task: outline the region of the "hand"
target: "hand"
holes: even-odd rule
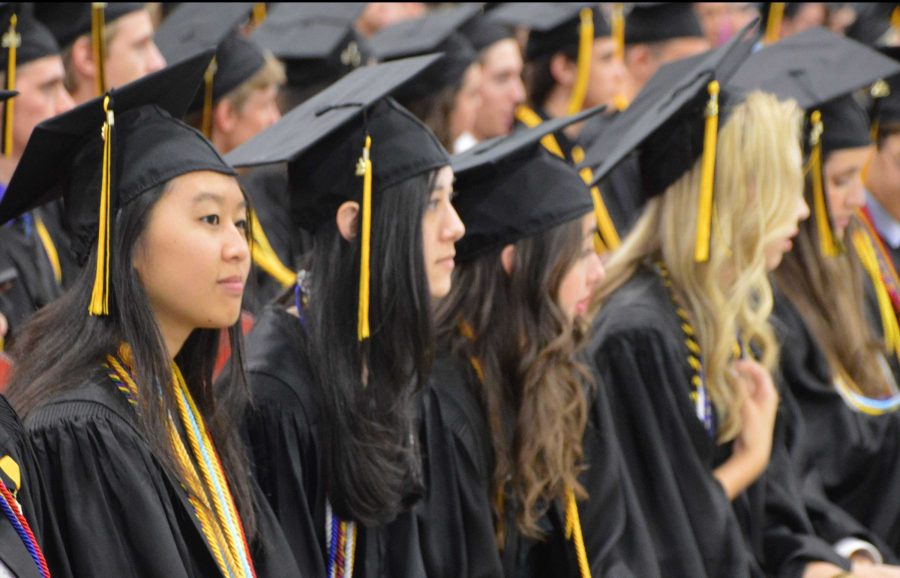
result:
[[[888,565],[875,564],[870,561],[861,563],[854,561],[852,567],[853,575],[859,578],[900,578],[900,567]]]
[[[745,398],[741,407],[742,429],[734,443],[731,457],[713,473],[722,485],[728,497],[732,500],[756,480],[765,470],[770,458],[773,440],[775,419],[779,401],[778,394],[771,377],[767,370],[756,361],[747,359],[735,362],[732,367],[737,382],[744,388]]]

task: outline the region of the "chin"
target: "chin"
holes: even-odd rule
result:
[[[441,299],[447,296],[452,288],[452,284],[449,278],[445,281],[435,283],[430,286],[430,292],[432,299]]]

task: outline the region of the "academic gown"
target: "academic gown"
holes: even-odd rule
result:
[[[478,391],[477,377],[468,362],[444,356],[436,361],[423,405],[426,449],[427,493],[418,508],[423,546],[430,576],[463,577],[522,577],[555,576],[576,578],[580,576],[574,545],[565,536],[565,520],[563,504],[554,503],[539,521],[547,539],[538,540],[522,536],[515,527],[513,506],[507,500],[505,516],[505,547],[501,554],[497,548],[492,510],[494,458],[489,427]],[[585,472],[581,480],[591,493],[589,499],[578,504],[583,536],[593,576],[650,578],[660,575],[653,562],[649,540],[628,481],[623,478],[619,456],[610,440],[609,417],[605,405],[597,403],[585,435]]]
[[[203,578],[221,576],[181,483],[153,455],[145,438],[136,428],[134,410],[103,369],[99,368],[90,380],[71,391],[58,395],[26,416],[25,424],[46,489],[41,522],[45,554],[53,577],[80,577]],[[254,482],[253,491],[258,507],[259,538],[250,546],[257,577],[300,577],[282,533]]]
[[[892,493],[900,484],[900,413],[869,415],[850,408],[833,384],[833,376],[825,357],[796,308],[783,294],[778,294],[775,311],[780,338],[790,345],[782,348],[780,364],[782,376],[790,394],[784,401],[791,404],[798,424],[793,445],[805,475],[805,484],[810,491],[826,496],[828,501],[838,506],[839,510],[812,511],[811,516],[821,534],[832,541],[851,534],[875,543],[887,560],[896,561],[900,546],[900,501]],[[866,528],[876,536],[866,533]]]
[[[288,186],[287,171],[284,165],[255,168],[248,173],[239,177],[268,240],[276,254],[284,265],[293,269],[302,254],[311,247],[311,237],[294,225],[291,217]],[[284,290],[280,283],[259,267],[254,266],[243,306],[254,314],[261,312],[264,307]]]
[[[7,319],[9,324],[9,331],[7,338],[13,338],[33,313],[49,303],[61,294],[61,289],[56,283],[50,264],[36,235],[33,231],[26,233],[21,222],[6,226],[0,226],[0,269],[13,268],[16,273],[16,278],[12,280],[9,290],[4,293],[0,311]]]
[[[40,503],[39,496],[43,493],[41,477],[35,467],[34,458],[23,427],[16,413],[9,405],[5,397],[0,396],[0,458],[8,456],[19,466],[19,480],[17,489],[16,481],[8,476],[5,471],[0,470],[0,478],[19,503],[21,510],[36,538],[39,548],[43,543],[38,522],[40,515]],[[23,541],[7,518],[0,514],[0,576],[4,569],[10,571],[18,578],[40,578],[41,574],[36,563],[32,559]]]
[[[687,362],[688,351],[675,308],[657,273],[648,267],[640,267],[634,276],[615,292],[596,317],[588,351],[594,367],[608,393],[617,436],[643,512],[647,520],[658,562],[666,575],[699,577],[800,576],[806,563],[812,560],[828,561],[846,569],[850,563],[834,554],[828,545],[815,536],[798,496],[797,486],[778,426],[770,463],[764,475],[731,503],[712,471],[731,456],[729,445],[717,445],[697,416],[690,396],[693,371]]]
[[[246,355],[248,375],[253,397],[253,406],[246,420],[245,427],[256,475],[263,492],[283,527],[292,551],[299,562],[304,576],[326,576],[326,543],[325,530],[327,490],[324,480],[320,411],[310,367],[303,353],[306,336],[299,319],[280,307],[268,306],[260,316],[249,337]],[[419,548],[418,533],[413,512],[406,511],[384,527],[358,527],[354,577],[359,578],[416,577],[425,575]]]

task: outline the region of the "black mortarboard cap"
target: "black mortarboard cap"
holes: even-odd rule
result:
[[[466,226],[466,236],[456,243],[457,260],[463,262],[526,237],[535,235],[593,211],[593,204],[589,190],[579,174],[570,163],[546,151],[540,142],[542,138],[601,111],[604,107],[597,107],[571,116],[552,119],[537,126],[483,142],[452,158],[457,196],[454,205]]]
[[[845,31],[847,37],[870,46],[877,47],[896,43],[900,34],[897,29],[900,25],[897,20],[900,16],[900,4],[887,2],[867,2],[863,3],[856,3],[852,6],[857,15],[855,21],[849,25]]]
[[[716,132],[727,116],[729,109],[743,100],[742,92],[729,89],[727,83],[752,50],[754,41],[745,39],[749,31],[757,25],[755,20],[719,49],[663,65],[649,81],[628,108],[611,122],[607,133],[617,138],[596,140],[586,151],[584,166],[597,167],[592,184],[596,184],[633,151],[640,151],[641,203],[662,193],[692,168],[701,155],[709,154],[714,168],[715,148],[705,146],[706,125],[710,125]],[[705,170],[702,179],[696,259],[703,262],[708,256],[711,223],[713,172]]]
[[[502,40],[511,39],[515,38],[514,31],[512,27],[490,19],[486,16],[478,16],[461,28],[460,32],[469,40],[476,52],[480,52],[494,44]]]
[[[383,190],[410,178],[449,164],[447,152],[427,127],[387,96],[435,63],[439,56],[428,55],[358,69],[292,110],[278,122],[229,153],[227,159],[237,167],[287,162],[292,216],[300,227],[313,231],[322,223],[334,219],[335,210],[345,200],[359,201],[361,205],[361,246],[363,255],[369,255],[370,231],[366,224],[372,213],[372,205]],[[369,264],[366,260],[360,267],[360,303],[358,338],[362,340],[369,338],[368,312]]]
[[[68,112],[38,124],[34,130],[0,204],[0,224],[57,198],[65,199],[65,219],[72,236],[73,249],[80,262],[85,263],[94,240],[98,242],[98,279],[94,288],[105,296],[108,292],[108,271],[103,275],[99,270],[108,266],[110,237],[102,234],[104,206],[108,206],[107,215],[114,216],[117,209],[153,188],[185,173],[206,170],[229,174],[235,174],[200,133],[176,119],[184,114],[199,86],[213,52],[207,52],[110,91],[108,96],[91,100]],[[105,315],[105,305],[92,300],[91,314]],[[105,158],[109,158],[109,187],[103,187]],[[105,135],[110,135],[110,124],[112,137],[107,151]],[[105,112],[107,108],[114,112],[112,118]],[[106,218],[110,225],[115,219]]]
[[[694,37],[705,37],[702,27],[692,3],[660,2],[639,2],[630,4],[625,17],[625,45],[661,42],[677,38]]]
[[[91,33],[92,29],[92,6],[98,3],[84,2],[36,2],[33,7],[35,16],[49,29],[56,39],[59,46],[64,49],[70,45],[80,36]],[[120,17],[144,8],[144,3],[111,2],[103,3],[105,23],[109,24]]]
[[[16,18],[15,33],[19,35],[15,53],[16,66],[20,66],[44,57],[61,55],[61,52],[56,40],[49,30],[36,19],[29,10],[21,10],[17,4],[11,4],[0,8],[0,12],[4,15],[0,27],[0,35],[3,35],[3,46],[0,50],[0,68],[8,72],[10,49],[6,35],[11,32],[11,19],[14,14]]]
[[[873,128],[873,134],[877,133],[878,128],[889,125],[900,126],[900,75],[893,75],[874,85],[872,91],[873,101],[869,112]],[[900,46],[882,47],[878,51],[900,63]]]
[[[444,56],[440,66],[433,67],[400,90],[395,96],[407,103],[437,92],[448,86],[453,86],[459,83],[468,67],[477,60],[477,53],[469,41],[458,30],[478,15],[483,7],[480,3],[464,3],[452,8],[438,9],[430,11],[420,18],[402,21],[383,29],[370,39],[370,46],[378,61],[386,61],[432,53],[442,52]]]
[[[368,63],[372,53],[367,43],[355,30],[353,26],[356,16],[344,9],[344,4],[304,4],[283,3],[274,8],[264,23],[253,33],[252,38],[285,63],[288,85],[301,88],[330,84],[355,69]]]
[[[852,94],[847,94],[817,107],[820,112],[823,128],[822,137],[822,151],[823,157],[836,150],[863,147],[871,144],[869,118],[865,110],[857,101]]]
[[[203,111],[202,130],[206,136],[210,136],[212,107],[214,103],[251,78],[265,66],[265,55],[261,47],[241,34],[238,29],[243,22],[247,21],[253,9],[254,3],[182,3],[173,11],[156,32],[156,41],[168,63],[175,62],[212,48],[216,49],[215,61],[210,66],[204,80],[204,89],[199,91],[188,112]]]
[[[530,32],[525,52],[526,60],[532,60],[543,55],[551,55],[557,52],[578,49],[581,35],[582,10],[591,8],[594,38],[610,36],[612,30],[596,4],[586,3],[545,3],[511,3],[503,5],[490,12],[488,18],[512,26],[527,28]]]

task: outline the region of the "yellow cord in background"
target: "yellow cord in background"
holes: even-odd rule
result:
[[[96,70],[96,75],[95,79],[97,96],[103,95],[106,91],[105,69],[106,49],[104,35],[105,37],[105,9],[108,3],[102,2],[94,2],[91,4],[92,28],[91,26],[93,56]]]
[[[251,250],[251,255],[253,262],[285,288],[292,286],[296,280],[296,273],[282,263],[271,245],[255,212],[250,210],[249,217],[252,237]]]
[[[518,106],[515,111],[515,118],[529,128],[537,126],[544,120],[533,110],[524,104]],[[541,144],[551,153],[561,158],[566,159],[561,147],[554,135],[550,133],[541,138]]]
[[[583,536],[577,504],[574,493],[571,488],[566,488],[566,538],[572,540],[575,548],[581,578],[591,578],[590,568]]]
[[[853,236],[854,246],[864,268],[869,276],[875,291],[881,318],[885,347],[900,360],[900,328],[890,295],[883,279],[875,249],[868,235],[863,230],[856,230]]]
[[[2,36],[2,47],[8,50],[7,58],[6,83],[6,90],[11,91],[15,90],[16,84],[17,58],[17,50],[21,43],[21,36],[17,31],[17,15],[12,13],[8,31]],[[2,143],[3,155],[7,158],[11,158],[13,151],[13,131],[14,99],[10,98],[5,102],[4,115],[4,131]]]
[[[785,8],[785,2],[771,2],[769,8],[769,12],[764,35],[764,43],[767,45],[775,43],[780,39],[781,31]]]
[[[213,100],[214,80],[217,69],[216,57],[213,57],[204,73],[204,98],[201,122],[201,131],[207,139],[212,139],[212,118]]]
[[[568,109],[568,115],[577,113],[581,111],[587,91],[593,52],[594,29],[593,8],[583,8],[580,13],[579,44],[577,60],[577,74],[575,83],[573,87]]]

